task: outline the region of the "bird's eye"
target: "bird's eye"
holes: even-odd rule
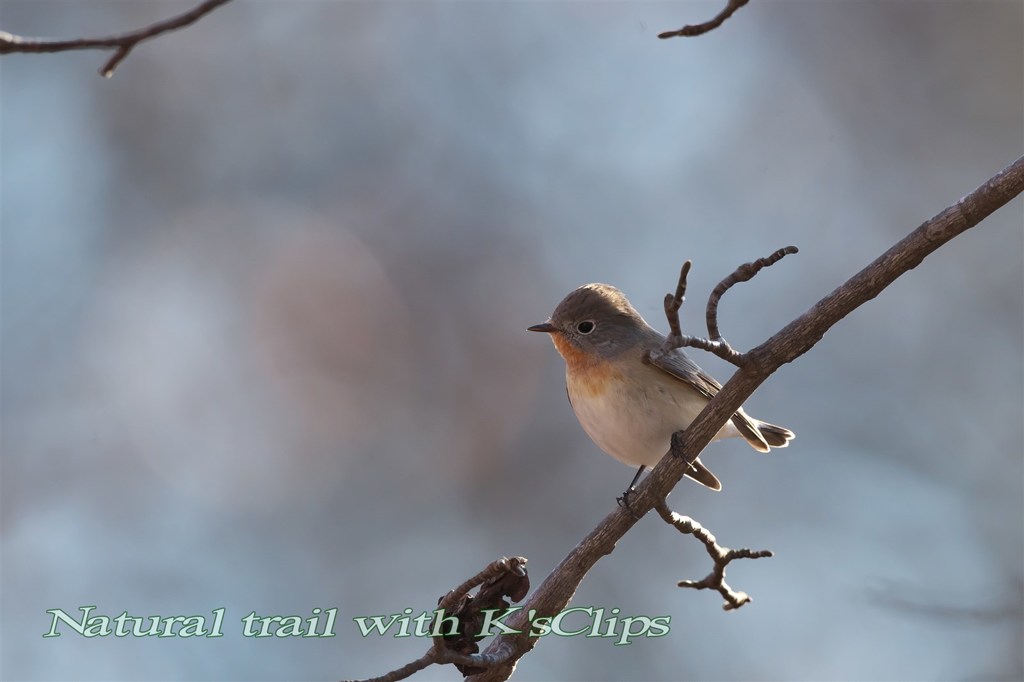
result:
[[[594,330],[595,326],[593,322],[589,320],[585,320],[578,323],[576,327],[578,332],[585,335],[590,333]]]

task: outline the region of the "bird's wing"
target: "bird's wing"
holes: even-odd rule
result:
[[[649,354],[648,359],[652,365],[689,385],[706,398],[711,399],[722,388],[721,384],[702,369],[680,350],[676,349],[668,353],[660,354],[655,357]]]
[[[718,393],[723,386],[703,370],[684,353],[677,349],[668,353],[658,354],[655,358],[648,354],[648,358],[651,365],[684,382],[709,400]],[[758,451],[768,452],[770,448],[755,424],[743,411],[739,410],[730,419],[747,442]]]

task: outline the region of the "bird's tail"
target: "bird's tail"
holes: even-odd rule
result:
[[[690,468],[685,475],[712,490],[716,491],[720,491],[722,487],[720,482],[714,474],[698,459],[695,459]]]
[[[767,453],[772,447],[786,447],[795,436],[793,432],[783,427],[778,426],[752,418],[741,409],[732,418],[732,423],[747,442],[756,450]]]
[[[791,430],[765,422],[755,420],[756,427],[760,432],[764,440],[769,446],[778,448],[787,447],[790,440],[795,439],[795,434]]]
[[[747,442],[755,449],[762,452],[767,452],[773,447],[787,447],[789,441],[795,438],[795,434],[789,429],[751,418],[741,410],[732,418],[732,422]],[[693,463],[686,476],[715,491],[720,491],[722,487],[718,479],[698,458]]]

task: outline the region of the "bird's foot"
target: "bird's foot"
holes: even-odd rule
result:
[[[630,486],[627,490],[624,491],[622,495],[617,497],[616,500],[619,506],[625,508],[634,518],[638,520],[641,518],[630,506],[629,501],[630,496],[636,492],[634,487]]]

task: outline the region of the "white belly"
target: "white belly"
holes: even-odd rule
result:
[[[651,370],[652,374],[646,374],[644,383],[613,381],[607,389],[598,395],[589,394],[573,381],[571,375],[567,373],[567,388],[575,414],[586,433],[603,450],[625,464],[635,467],[642,465],[653,468],[669,450],[672,432],[687,428],[707,403],[705,398],[679,380],[663,375],[657,370]],[[715,440],[739,434],[730,421],[716,436]]]

